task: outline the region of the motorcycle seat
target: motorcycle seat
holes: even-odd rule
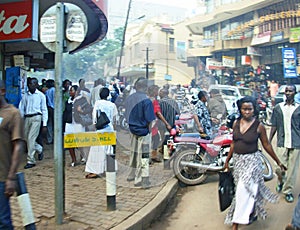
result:
[[[179,136],[183,137],[188,137],[201,138],[199,133],[184,133]]]
[[[183,135],[185,136],[180,135],[182,136],[177,136],[174,138],[174,142],[178,143],[179,142],[193,143],[198,144],[203,143],[205,144],[212,143],[212,140],[210,140],[202,139],[198,133],[198,136],[189,136]]]

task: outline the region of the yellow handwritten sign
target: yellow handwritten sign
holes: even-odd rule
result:
[[[64,148],[68,148],[83,147],[91,146],[110,145],[115,145],[116,143],[116,132],[103,132],[105,133],[97,132],[84,132],[82,133],[75,133],[65,134],[64,137]]]

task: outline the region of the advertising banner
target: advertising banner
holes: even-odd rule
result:
[[[262,44],[270,42],[271,36],[271,31],[268,31],[257,35],[253,37],[251,42],[251,46]]]
[[[252,63],[251,56],[247,55],[242,55],[241,58],[241,64],[244,65],[251,65]]]
[[[289,42],[292,43],[296,43],[300,41],[300,27],[295,27],[297,28],[290,28],[290,35]]]
[[[282,50],[283,68],[284,78],[297,78],[296,58],[296,50],[293,48],[283,48]]]
[[[225,67],[235,68],[235,57],[227,56],[222,56],[222,65]]]
[[[223,63],[212,58],[206,58],[206,68],[209,70],[219,70],[224,69],[224,66],[221,64]]]
[[[18,0],[4,3],[0,3],[0,42],[8,41],[25,40],[32,40],[30,39],[37,40],[38,38],[38,0]]]

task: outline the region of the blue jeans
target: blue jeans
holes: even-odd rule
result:
[[[12,222],[11,219],[11,215],[9,199],[5,196],[4,191],[5,193],[5,182],[0,182],[0,220],[0,229],[7,230],[12,230],[13,228]]]

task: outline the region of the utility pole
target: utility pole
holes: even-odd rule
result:
[[[121,65],[122,61],[123,51],[125,43],[125,38],[127,27],[129,17],[131,6],[132,0],[129,0],[128,8],[127,10],[127,14],[124,27],[123,33],[121,46],[120,50],[119,63],[118,68],[117,77],[119,80],[120,75]]]
[[[63,153],[62,131],[62,109],[54,109],[54,117],[55,121],[54,126],[54,150],[55,172],[55,214],[56,224],[60,225],[63,223],[64,205],[64,172],[63,159],[64,151]],[[55,96],[55,104],[56,108],[62,108],[62,93],[61,88],[63,52],[64,44],[64,25],[65,7],[63,3],[57,3],[56,6],[56,29],[57,27],[56,36],[55,65],[55,83],[56,87]]]
[[[146,79],[149,79],[149,49],[147,46],[146,53]]]
[[[161,30],[162,31],[166,33],[166,45],[165,43],[166,47],[166,75],[164,76],[168,77],[169,75],[169,34],[173,34],[174,33],[174,29],[170,27],[162,27]]]
[[[146,51],[146,61],[145,65],[146,71],[146,79],[149,79],[149,65],[153,63],[149,63],[149,51],[152,51],[150,50],[149,49],[147,46],[146,50],[142,50],[145,51]]]

